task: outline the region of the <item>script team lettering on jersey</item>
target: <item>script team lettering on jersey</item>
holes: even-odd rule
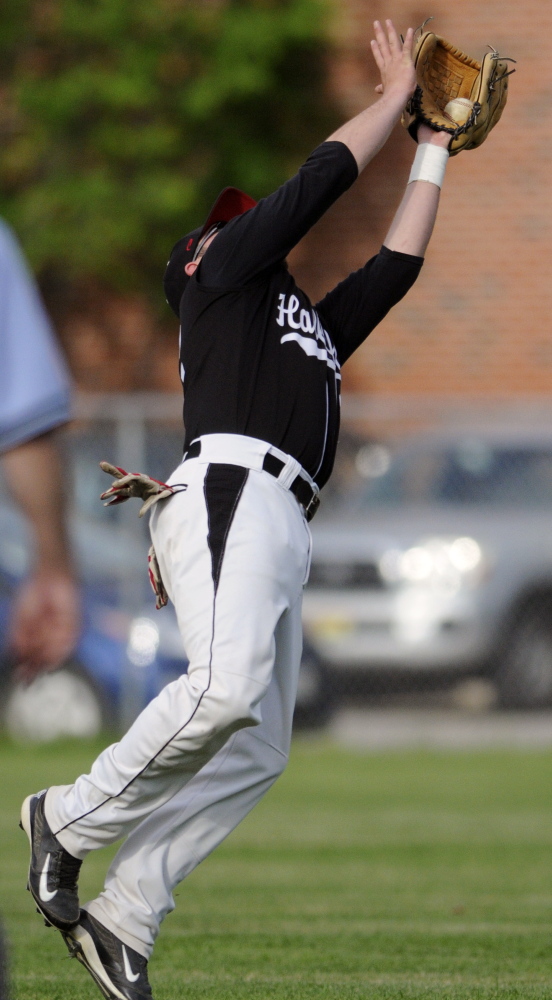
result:
[[[300,308],[299,298],[294,294],[287,296],[280,292],[278,311],[276,322],[281,327],[288,327],[288,331],[281,338],[280,343],[296,342],[308,356],[312,356],[324,361],[335,373],[336,378],[340,379],[340,368],[335,348],[328,333],[324,328],[316,311],[311,309]]]

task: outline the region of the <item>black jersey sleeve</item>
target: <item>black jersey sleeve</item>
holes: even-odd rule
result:
[[[413,285],[418,276],[423,263],[423,258],[393,251],[383,245],[379,252],[361,269],[351,274],[324,297],[315,307],[323,325],[330,334],[336,348],[340,364],[344,363],[382,320],[393,306],[399,302]]]
[[[272,194],[258,202],[254,208],[232,220],[221,231],[208,249],[198,271],[198,277],[201,284],[212,287],[238,287],[253,279],[260,273],[282,262],[291,250],[328,209],[353,183],[358,175],[356,160],[347,145],[332,140],[317,147],[296,174]]]

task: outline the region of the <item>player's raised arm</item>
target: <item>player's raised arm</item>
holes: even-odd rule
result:
[[[385,246],[392,250],[423,258],[433,230],[439,204],[441,188],[449,155],[448,150],[450,137],[447,133],[434,131],[421,123],[418,128],[418,147],[405,193],[384,242]]]
[[[418,88],[415,100],[402,121],[418,144],[405,195],[385,240],[385,244],[390,250],[423,257],[432,232],[439,202],[440,192],[448,159],[462,150],[477,149],[500,119],[507,100],[508,79],[514,71],[509,65],[516,60],[507,57],[501,58],[496,50],[490,46],[481,63],[465,54],[456,46],[428,31],[418,38],[414,51]],[[387,86],[382,69],[382,84],[376,89],[385,96]],[[382,60],[382,48],[378,54],[374,53],[379,66]],[[456,89],[451,98],[450,87],[451,78]]]
[[[409,28],[402,44],[391,21],[387,20],[384,28],[377,20],[374,24],[376,37],[371,44],[373,55],[381,75],[381,82],[375,90],[381,95],[379,100],[335,132],[329,139],[344,142],[354,155],[360,172],[384,144],[401,115],[416,86],[416,73],[412,57],[413,43],[413,30]],[[418,150],[405,195],[400,205],[384,243],[389,249],[419,257],[423,256],[432,233],[439,203],[440,189],[448,156],[449,134],[442,132],[436,132],[421,123],[418,132]]]
[[[382,95],[378,101],[341,127],[329,137],[329,141],[339,141],[348,146],[357,161],[359,172],[363,169],[384,145],[416,87],[416,75],[412,55],[414,30],[409,28],[402,43],[391,20],[386,20],[384,29],[379,21],[374,22],[375,36],[371,43],[372,52],[381,75],[382,81],[376,91]]]

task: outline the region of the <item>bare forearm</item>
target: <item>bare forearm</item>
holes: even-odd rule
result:
[[[80,602],[78,585],[73,571],[65,524],[65,477],[55,431],[13,449],[2,457],[9,486],[22,512],[28,518],[33,534],[35,560],[33,570],[18,589],[12,609],[9,636],[10,647],[19,664],[19,676],[29,681],[42,670],[55,668],[65,661],[77,644],[80,627]]]
[[[55,431],[16,447],[3,456],[3,465],[10,490],[23,514],[27,517],[34,535],[35,567],[48,566],[51,571],[71,572],[71,560],[65,522],[65,501],[66,485]]]
[[[413,29],[409,28],[402,43],[391,21],[387,19],[384,30],[379,21],[374,22],[375,39],[371,42],[372,52],[383,81],[376,90],[383,95],[378,101],[341,127],[329,137],[329,141],[341,141],[350,149],[356,160],[360,172],[382,147],[391,133],[416,85],[416,75],[412,59]]]
[[[339,141],[345,144],[349,148],[356,160],[360,173],[384,145],[394,127],[400,118],[405,102],[402,96],[390,94],[382,97],[374,104],[360,113],[354,118],[341,127],[329,137],[328,141]]]
[[[433,184],[421,181],[417,181],[408,185],[401,203],[387,235],[384,240],[384,245],[392,250],[416,256],[423,257],[431,237],[435,223],[440,197],[440,188]]]
[[[389,249],[417,256],[424,256],[433,231],[439,205],[441,190],[438,184],[425,180],[415,180],[408,183],[404,196],[384,242]],[[450,138],[444,133],[433,132],[424,126],[420,126],[418,134],[419,143],[439,147],[446,150]],[[441,166],[440,170],[444,170],[443,156],[446,162],[446,153],[439,154]]]

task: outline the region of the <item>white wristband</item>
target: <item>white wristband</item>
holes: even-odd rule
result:
[[[426,181],[435,184],[441,189],[443,182],[446,167],[449,157],[449,151],[443,147],[427,143],[419,144],[414,160],[409,178],[408,183],[415,181]]]

